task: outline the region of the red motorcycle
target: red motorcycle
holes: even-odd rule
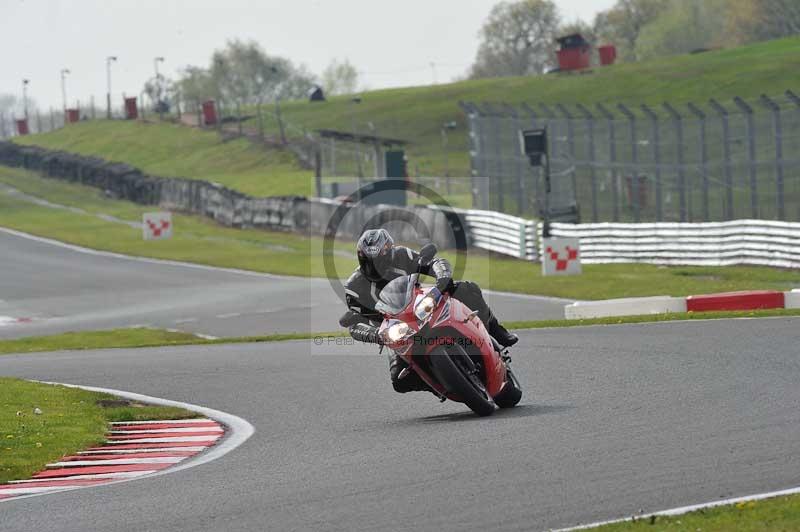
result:
[[[405,372],[414,371],[444,401],[448,399],[466,404],[479,416],[489,416],[495,411],[495,407],[508,408],[515,407],[523,395],[519,383],[509,366],[511,360],[507,350],[503,349],[490,335],[475,311],[471,311],[466,305],[433,287],[423,287],[419,282],[419,273],[394,279],[381,291],[376,310],[384,316],[379,332],[381,343],[403,359],[409,366],[399,375],[402,379]],[[422,248],[420,260],[432,259],[435,252],[435,246]]]

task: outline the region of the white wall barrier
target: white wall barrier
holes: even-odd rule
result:
[[[501,254],[534,261],[538,260],[538,255],[536,242],[537,236],[537,222],[493,211],[456,209],[433,205],[432,209],[448,210],[457,213],[465,223],[471,246]]]
[[[676,265],[722,266],[744,264],[791,268],[800,267],[800,223],[794,223],[763,220],[737,220],[725,222],[695,223],[641,223],[637,224],[611,223],[569,224],[555,223],[551,225],[552,237],[580,238],[582,261],[586,263],[606,263],[639,262],[655,264]]]

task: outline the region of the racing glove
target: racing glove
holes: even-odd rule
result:
[[[378,328],[370,324],[364,323],[360,323],[349,327],[349,332],[352,338],[358,341],[382,345],[381,339],[378,333]]]

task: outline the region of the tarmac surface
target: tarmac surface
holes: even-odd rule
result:
[[[2,531],[61,530],[67,531],[412,530],[542,530],[800,485],[800,361],[796,318],[702,321],[521,331],[513,365],[525,391],[519,407],[479,419],[458,403],[440,403],[427,393],[395,394],[389,385],[387,361],[372,346],[354,345],[342,338],[269,343],[64,352],[0,356],[0,375],[112,388],[210,407],[239,416],[254,424],[256,432],[245,444],[218,460],[169,475],[120,484],[0,503]],[[289,301],[309,281],[260,277],[91,255],[0,234],[3,268],[0,284],[5,315],[37,314],[43,319],[1,327],[0,333],[47,330],[47,326],[91,328],[123,325],[147,315],[154,325],[193,315],[202,331],[238,334],[219,313],[238,311],[252,324],[309,315]],[[508,296],[508,304],[526,306],[513,318],[528,319],[545,302]],[[272,305],[283,306],[284,312],[255,314]],[[221,305],[218,297],[236,292]]]
[[[347,309],[326,279],[277,276],[176,263],[168,264],[55,245],[0,231],[0,339],[49,334],[77,330],[94,330],[143,325],[162,328],[170,328],[217,337],[258,335],[292,332],[328,332],[337,330],[339,316]],[[563,306],[570,301],[511,294],[486,293],[487,300],[499,318],[507,320],[559,319],[564,317]]]

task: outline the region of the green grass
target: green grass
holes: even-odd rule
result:
[[[195,129],[169,123],[153,123],[97,120],[76,123],[50,133],[14,138],[15,142],[99,157],[132,165],[147,173],[164,177],[179,177],[201,179],[219,183],[254,196],[308,195],[312,193],[313,173],[298,166],[291,152],[272,149],[266,150],[257,147],[244,138],[222,142],[215,132]]]
[[[158,329],[142,328],[127,328],[101,331],[77,332],[71,332],[55,335],[36,337],[29,337],[0,341],[0,354],[40,352],[46,351],[96,349],[109,348],[131,348],[174,345],[181,345],[199,339],[194,334],[180,332],[172,332]]]
[[[800,494],[767,499],[759,501],[742,502],[731,505],[697,511],[678,516],[644,517],[635,521],[612,524],[587,530],[602,532],[661,532],[665,531],[704,532],[762,532],[795,531],[800,530]]]
[[[187,345],[206,345],[232,343],[255,343],[305,339],[319,337],[338,337],[346,335],[346,331],[339,331],[323,333],[304,332],[300,333],[283,333],[255,336],[208,339],[184,332],[172,332],[149,328],[124,328],[109,330],[70,332],[53,335],[0,340],[0,354],[20,354],[72,350],[160,347]]]
[[[719,311],[657,314],[570,320],[563,319],[557,320],[513,321],[503,322],[506,327],[512,329],[527,329],[571,327],[601,325],[612,325],[680,321],[717,319],[753,318],[800,316],[800,309],[764,309],[749,311]]]
[[[175,233],[171,240],[143,241],[139,230],[88,215],[38,206],[9,196],[0,191],[0,225],[27,232],[91,248],[149,257],[177,260],[270,273],[321,277],[326,274],[319,255],[321,239],[292,234],[226,228],[200,217],[174,214]],[[657,295],[675,296],[749,289],[768,289],[785,290],[800,287],[800,270],[783,270],[765,267],[664,267],[642,264],[585,265],[583,275],[571,277],[542,277],[539,265],[471,250],[466,257],[466,269],[461,278],[474,280],[486,289],[580,299],[601,299]],[[0,183],[6,183],[23,191],[61,204],[80,207],[91,213],[105,213],[127,220],[141,220],[141,214],[153,208],[106,198],[96,189],[38,177],[30,172],[0,167]],[[334,258],[339,277],[347,277],[354,267],[355,259],[352,242],[337,242]],[[446,251],[443,255],[457,265],[457,256]]]
[[[114,330],[71,332],[54,335],[5,340],[0,340],[0,355],[73,350],[159,347],[189,345],[207,345],[237,343],[256,343],[295,340],[339,338],[348,336],[347,331],[284,333],[256,336],[205,339],[192,334],[179,332],[173,333],[157,329],[126,328]],[[800,316],[800,309],[769,309],[753,311],[732,311],[693,313],[674,313],[575,320],[565,320],[505,321],[504,326],[513,330],[627,324],[714,319],[783,317]]]
[[[171,419],[196,417],[195,413],[173,407],[159,407],[127,402],[120,403],[112,396],[83,390],[0,377],[0,483],[29,477],[49,463],[88,447],[101,443],[109,422],[157,419]],[[41,415],[33,414],[36,407],[42,411]],[[115,401],[105,405],[100,401]]]

